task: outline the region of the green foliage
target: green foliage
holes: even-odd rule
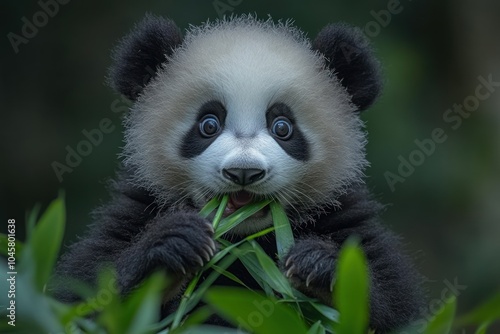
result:
[[[293,309],[284,304],[278,303],[276,299],[259,294],[245,289],[229,287],[213,287],[207,293],[205,297],[205,301],[214,307],[219,314],[235,326],[243,328],[251,332],[260,333],[278,333],[301,334],[306,332],[307,328],[304,322],[298,313],[294,312]]]
[[[334,299],[340,314],[339,322],[336,328],[336,333],[343,333],[360,334],[365,333],[368,327],[369,315],[368,303],[369,299],[368,273],[367,269],[366,260],[362,251],[352,240],[348,240],[340,252],[337,267],[337,279],[335,284]]]
[[[39,291],[42,291],[48,281],[57,258],[64,234],[65,218],[66,217],[64,199],[58,198],[51,203],[46,211],[41,217],[38,223],[29,237],[23,256],[22,263],[29,262],[31,259],[34,263],[34,284]]]
[[[26,242],[16,241],[16,256],[20,259],[18,273],[16,277],[16,327],[11,327],[4,322],[0,323],[0,331],[5,332],[40,333],[164,333],[241,333],[241,331],[203,324],[210,316],[217,314],[235,326],[251,333],[303,333],[312,334],[335,333],[339,334],[368,333],[369,311],[368,303],[369,289],[369,273],[363,252],[354,240],[348,240],[341,250],[337,264],[336,275],[332,286],[336,309],[303,295],[293,287],[277,266],[275,260],[265,253],[254,239],[272,232],[276,233],[278,257],[282,257],[293,244],[293,235],[283,208],[275,202],[263,201],[238,210],[229,217],[221,218],[228,200],[226,196],[210,201],[200,214],[205,217],[213,216],[215,235],[222,248],[200,271],[188,285],[177,310],[165,319],[158,319],[164,291],[168,289],[169,279],[160,272],[154,273],[127,297],[120,296],[117,291],[115,274],[112,268],[103,271],[99,277],[98,287],[94,290],[79,283],[78,291],[82,298],[81,302],[74,304],[66,304],[56,301],[46,287],[54,269],[55,262],[61,246],[65,222],[65,205],[62,197],[53,201],[37,222],[38,210],[34,210],[27,219],[28,235]],[[444,306],[428,323],[424,331],[407,328],[404,333],[449,333],[464,326],[478,325],[476,333],[486,333],[489,326],[500,317],[500,293],[461,318],[455,319],[456,301],[454,297],[447,301]],[[266,205],[270,205],[275,227],[261,231],[233,244],[220,237]],[[234,274],[227,270],[236,259],[240,261],[260,286],[261,292],[252,291]],[[237,283],[241,287],[216,287],[211,285],[222,274]],[[7,255],[8,237],[0,234],[1,253]],[[7,295],[2,293],[2,305],[8,305]],[[8,271],[3,262],[1,270]],[[199,306],[202,299],[206,305]]]
[[[287,216],[281,205],[276,202],[272,202],[270,205],[272,215],[275,229],[276,241],[277,246],[278,256],[281,259],[294,243],[293,233]]]
[[[488,300],[467,314],[462,317],[458,319],[458,323],[463,326],[473,324],[482,324],[486,322],[491,322],[497,319],[500,319],[500,292],[499,292]]]
[[[455,316],[456,306],[456,299],[457,298],[453,297],[445,302],[445,304],[437,314],[433,318],[428,324],[424,333],[425,334],[432,334],[449,333],[452,327],[453,321]]]

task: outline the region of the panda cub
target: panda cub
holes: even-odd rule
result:
[[[210,221],[199,217],[198,212],[215,195],[230,194],[226,215],[253,201],[271,197],[283,205],[291,221],[296,242],[279,265],[294,286],[307,295],[330,303],[330,285],[340,247],[347,238],[357,235],[367,256],[370,275],[370,326],[382,332],[406,325],[416,317],[420,302],[419,277],[407,257],[398,252],[399,240],[378,223],[381,206],[371,198],[362,181],[363,171],[367,164],[364,151],[366,141],[359,113],[372,104],[380,93],[381,81],[379,65],[361,31],[343,24],[327,25],[311,43],[303,33],[288,22],[261,21],[251,16],[234,17],[190,28],[184,36],[174,22],[160,17],[148,16],[119,43],[114,55],[109,81],[116,90],[134,102],[125,123],[125,142],[122,168],[114,183],[112,200],[94,213],[94,223],[85,237],[70,247],[58,265],[58,275],[79,279],[94,285],[100,267],[110,263],[117,269],[119,290],[125,295],[156,269],[164,269],[176,282],[168,291],[162,314],[167,315],[175,309],[186,282],[217,250]],[[270,210],[263,209],[225,236],[234,241],[272,225]],[[239,261],[228,269],[252,288],[259,288]],[[257,241],[272,258],[276,258],[275,239],[268,236]],[[61,300],[72,301],[78,297],[60,287],[57,292]],[[224,277],[220,277],[216,284],[235,284]]]

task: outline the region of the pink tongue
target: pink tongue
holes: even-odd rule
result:
[[[230,195],[230,199],[235,209],[238,209],[248,204],[252,201],[252,198],[251,194],[245,191],[240,191]]]

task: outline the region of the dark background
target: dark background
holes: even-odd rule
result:
[[[448,281],[468,286],[459,295],[459,312],[465,311],[500,288],[500,87],[454,130],[443,119],[446,110],[474,94],[480,76],[493,75],[493,81],[500,82],[500,6],[498,1],[474,0],[442,1],[400,0],[401,12],[393,16],[388,24],[367,32],[384,67],[386,84],[383,96],[376,105],[363,115],[369,133],[367,182],[378,199],[387,204],[384,219],[387,225],[402,235],[408,249],[428,280],[426,286],[438,301]],[[60,6],[57,13],[15,52],[8,38],[10,32],[21,36],[24,16],[30,21],[43,8],[35,1],[11,1],[0,3],[1,62],[0,77],[1,191],[0,195],[2,232],[8,218],[17,218],[19,238],[23,238],[22,228],[26,211],[39,202],[45,207],[64,188],[67,201],[67,217],[66,244],[73,243],[89,221],[89,211],[109,198],[104,185],[117,168],[119,151],[122,145],[121,118],[127,104],[104,83],[110,61],[110,51],[120,37],[148,12],[171,17],[182,29],[218,18],[218,11],[225,14],[256,13],[263,19],[269,14],[275,19],[293,19],[312,39],[322,27],[330,22],[343,21],[365,28],[373,28],[375,20],[371,12],[387,9],[389,1],[277,1],[223,0],[215,3],[228,3],[228,8],[216,8],[213,1],[151,1],[128,3],[121,1],[72,1]],[[109,118],[115,127],[71,173],[65,173],[60,183],[52,167],[54,160],[65,164],[68,145],[74,149],[84,137],[82,130],[96,129],[103,118]],[[418,148],[414,141],[430,138],[434,128],[442,128],[447,137],[402,183],[397,183],[393,192],[386,181],[385,172],[397,173],[400,155],[406,159]],[[430,301],[428,313],[439,303]]]

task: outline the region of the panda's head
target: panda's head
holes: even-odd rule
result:
[[[305,212],[330,204],[352,183],[359,182],[365,165],[364,150],[365,139],[358,113],[372,104],[381,89],[378,65],[361,31],[342,24],[326,26],[311,44],[301,32],[287,23],[274,23],[270,20],[260,21],[250,16],[236,17],[190,29],[184,38],[172,21],[148,15],[119,45],[114,55],[115,64],[111,71],[112,85],[135,102],[126,122],[124,162],[134,172],[133,181],[155,193],[159,200],[180,205],[190,203],[199,208],[215,195],[230,193],[228,213],[256,199],[272,197],[300,216]],[[264,210],[253,216],[235,233],[250,233],[271,224],[270,213]]]

